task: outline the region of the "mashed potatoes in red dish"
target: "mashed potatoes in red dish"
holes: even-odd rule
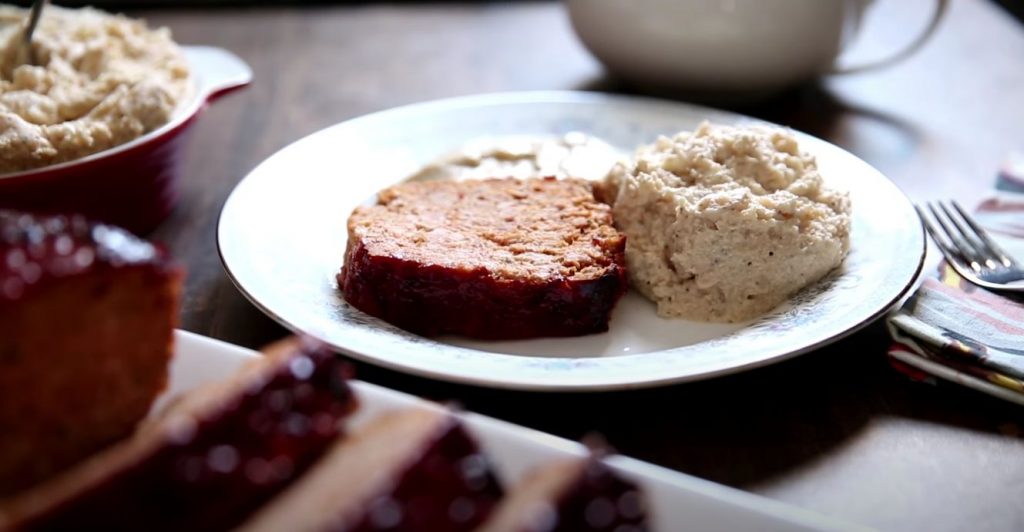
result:
[[[144,22],[92,9],[66,9],[50,6],[45,9],[32,40],[36,64],[20,63],[21,35],[26,11],[8,6],[0,6],[0,174],[31,169],[76,159],[123,144],[167,123],[180,102],[188,97],[191,86],[187,62],[166,28],[149,29]]]

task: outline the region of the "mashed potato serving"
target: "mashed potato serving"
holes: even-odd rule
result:
[[[189,95],[190,81],[186,60],[166,29],[151,30],[142,22],[88,8],[77,10],[47,7],[33,38],[37,65],[18,64],[21,32],[26,10],[0,5],[0,173],[20,171],[72,160],[125,143],[159,127],[169,121],[177,105]]]
[[[639,149],[631,162],[617,165],[608,176],[607,186],[617,227],[627,235],[626,260],[632,286],[657,304],[659,315],[706,321],[733,322],[753,318],[775,307],[802,288],[818,280],[841,264],[849,249],[850,207],[848,196],[824,186],[813,156],[800,151],[795,137],[785,130],[756,127],[731,127],[703,123],[697,130],[659,139],[652,145]]]

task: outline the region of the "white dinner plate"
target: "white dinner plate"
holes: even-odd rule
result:
[[[639,387],[707,378],[768,364],[814,349],[854,331],[884,314],[909,290],[921,268],[925,248],[924,231],[911,204],[892,182],[858,157],[820,139],[797,133],[801,148],[815,155],[827,184],[850,192],[853,212],[851,251],[840,270],[797,294],[790,302],[754,321],[727,325],[658,318],[654,305],[630,291],[616,307],[607,333],[571,338],[483,342],[454,337],[426,338],[411,334],[352,308],[340,297],[335,277],[343,262],[347,218],[354,207],[373,198],[376,192],[409,176],[426,163],[474,139],[512,135],[558,136],[577,131],[602,139],[626,154],[661,135],[694,128],[703,120],[724,123],[755,122],[751,118],[697,106],[659,100],[576,92],[539,92],[471,96],[407,106],[346,121],[303,138],[268,158],[242,180],[225,203],[218,226],[218,245],[226,270],[241,291],[259,308],[289,328],[311,334],[355,358],[420,375],[486,386],[546,390],[601,390]]]
[[[623,456],[612,456],[608,460],[610,466],[639,485],[647,497],[652,531],[702,530],[750,530],[767,531],[860,530],[853,526],[778,502]],[[561,458],[584,455],[586,449],[578,443],[474,413],[464,412],[457,414],[493,463],[502,486],[510,486],[531,469]],[[254,351],[183,331],[177,331],[175,351],[168,390],[159,398],[153,410],[158,411],[177,395],[205,384],[223,381],[255,355]],[[361,405],[349,428],[353,428],[388,410],[414,408],[441,408],[437,405],[413,396],[364,382],[352,381]]]

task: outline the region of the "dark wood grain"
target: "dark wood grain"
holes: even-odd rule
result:
[[[432,381],[360,364],[359,377],[427,397],[458,400],[467,408],[572,438],[597,430],[623,453],[860,524],[892,530],[1024,530],[1024,446],[1021,409],[951,385],[937,388],[910,382],[888,368],[883,355],[889,339],[879,322],[837,344],[777,365],[711,381],[632,392],[574,395],[495,391]],[[288,143],[328,125],[372,111],[417,101],[482,92],[539,89],[586,89],[631,92],[607,77],[575,40],[559,3],[525,4],[271,7],[225,10],[137,11],[154,23],[170,26],[180,42],[213,45],[233,50],[252,65],[257,77],[250,88],[216,103],[204,114],[190,141],[182,201],[174,215],[156,233],[189,268],[181,325],[186,329],[255,348],[286,333],[242,297],[224,274],[215,247],[215,225],[221,205],[234,185],[260,161]],[[979,200],[1009,150],[1024,148],[1024,32],[1017,22],[989,3],[957,0],[935,38],[920,53],[896,67],[879,72],[812,83],[742,111],[805,130],[851,150],[887,174],[916,200],[956,196],[967,204]],[[894,2],[869,25],[869,40],[857,50],[867,57],[901,41],[926,9],[928,2]]]

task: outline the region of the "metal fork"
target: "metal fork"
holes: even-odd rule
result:
[[[928,204],[928,209],[936,223],[932,222],[921,207],[914,206],[936,244],[951,267],[964,278],[989,290],[1003,292],[1024,292],[1024,270],[1018,262],[999,247],[978,223],[955,202],[950,202],[951,210],[943,203],[938,202],[934,204]]]
[[[941,202],[929,203],[927,207],[936,223],[932,223],[919,205],[915,207],[927,230],[949,263],[963,278],[975,284],[995,291],[1014,292],[1024,292],[1024,270],[1018,262],[999,247],[981,227],[954,201],[950,201],[951,209]]]

